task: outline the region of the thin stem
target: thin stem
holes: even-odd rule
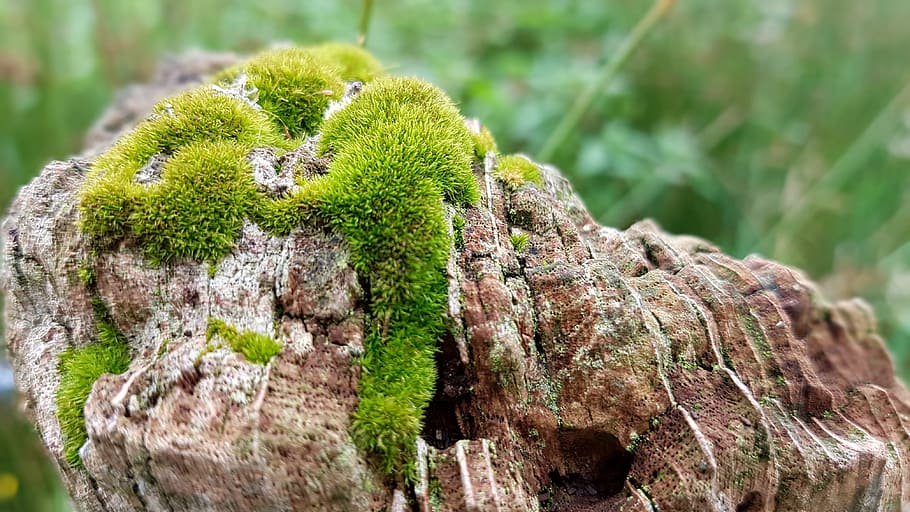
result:
[[[359,33],[357,41],[358,45],[362,47],[365,47],[371,17],[373,2],[372,0],[363,0],[363,4],[359,27]]]
[[[600,74],[576,100],[572,107],[563,117],[557,127],[547,140],[540,153],[538,160],[546,162],[552,157],[556,150],[576,127],[582,117],[598,94],[607,87],[644,38],[674,5],[677,0],[657,0],[652,7],[633,29],[617,51],[603,69]]]

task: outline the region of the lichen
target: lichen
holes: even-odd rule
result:
[[[507,155],[498,159],[497,164],[493,172],[496,177],[504,182],[510,190],[516,190],[526,183],[533,183],[539,185],[543,185],[542,176],[538,167],[527,158],[521,155]]]
[[[256,364],[265,365],[282,350],[282,345],[271,337],[250,331],[239,332],[235,327],[229,325],[222,320],[210,317],[206,333],[206,338],[209,343],[216,337],[220,337],[233,351],[241,354],[249,361]]]

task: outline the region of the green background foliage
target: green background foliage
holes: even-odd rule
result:
[[[602,94],[552,160],[569,176],[597,219],[621,228],[642,217],[655,217],[668,231],[701,235],[739,257],[755,252],[800,267],[823,284],[829,297],[862,296],[875,306],[901,375],[910,375],[910,63],[907,55],[910,2],[899,0],[684,0],[645,42],[619,76]],[[355,39],[360,1],[222,0],[125,2],[118,0],[0,0],[0,207],[51,158],[64,158],[78,150],[83,133],[121,86],[148,77],[161,56],[192,47],[252,52],[276,40],[310,43]],[[570,0],[430,1],[405,0],[375,4],[368,47],[395,74],[415,74],[444,88],[468,116],[478,117],[491,129],[502,152],[536,154],[565,112],[648,7],[647,2]],[[65,501],[46,467],[35,463],[36,441],[21,421],[11,419],[12,403],[8,396],[0,400],[0,484],[13,474],[18,482],[15,500],[0,498],[0,510],[61,510]]]

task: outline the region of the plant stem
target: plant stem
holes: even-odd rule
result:
[[[636,25],[617,51],[603,69],[600,74],[576,100],[572,107],[563,117],[557,127],[547,140],[540,153],[538,161],[547,162],[576,126],[599,92],[606,88],[643,39],[663,16],[672,8],[677,0],[657,0],[648,12]]]
[[[363,4],[359,27],[359,33],[357,41],[358,45],[362,47],[365,47],[372,10],[373,0],[363,0]]]

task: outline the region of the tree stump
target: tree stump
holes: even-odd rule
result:
[[[699,238],[669,235],[647,220],[622,231],[596,224],[559,170],[538,164],[541,181],[513,186],[498,179],[495,153],[473,163],[482,199],[460,212],[446,205],[446,218],[453,241],[447,268],[448,308],[436,355],[437,382],[414,453],[412,478],[405,484],[384,474],[351,438],[351,419],[358,407],[371,284],[352,268],[346,238],[323,225],[302,225],[287,236],[273,236],[246,219],[232,253],[212,265],[185,259],[153,265],[129,239],[110,251],[96,251],[80,229],[79,195],[93,158],[161,98],[234,61],[231,57],[198,55],[169,62],[154,83],[125,94],[91,133],[91,151],[70,161],[50,163],[18,196],[2,226],[2,282],[8,347],[21,397],[78,508],[87,511],[363,510],[478,511],[899,510],[910,501],[910,410],[907,389],[897,380],[870,308],[859,300],[828,302],[800,271],[752,255],[740,262]],[[58,413],[61,360],[99,338],[99,303],[133,355],[124,372],[98,377],[84,405],[86,443],[78,447],[78,464],[68,461]],[[209,318],[223,319],[240,333],[274,336],[282,348],[263,365],[212,341]],[[322,170],[327,163],[305,148],[296,156],[303,167]],[[266,168],[280,168],[276,155],[263,151]]]

